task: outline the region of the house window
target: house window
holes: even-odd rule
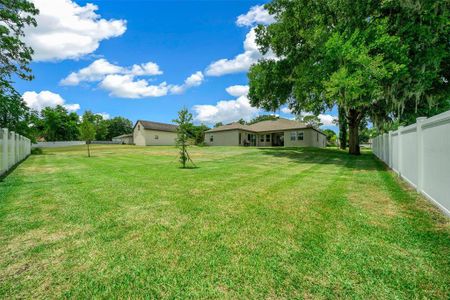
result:
[[[239,145],[243,144],[242,143],[242,134],[243,133],[239,132]]]
[[[138,131],[140,131],[140,125],[138,125]]]
[[[270,134],[267,134],[266,137],[266,142],[270,142]]]
[[[291,131],[290,135],[290,139],[291,141],[295,141],[297,136],[297,133],[293,131]]]
[[[213,135],[210,135],[210,142],[213,142],[214,140]]]
[[[159,139],[159,136],[157,135],[154,136],[155,139]]]
[[[260,135],[260,142],[264,142],[264,135]]]
[[[251,141],[251,134],[248,134],[248,141]]]
[[[298,132],[298,140],[303,140],[304,138],[304,133],[302,132]]]

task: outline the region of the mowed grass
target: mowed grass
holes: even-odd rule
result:
[[[226,298],[231,299],[260,298],[374,298],[385,299],[433,298],[448,299],[450,282],[450,221],[434,207],[401,182],[368,152],[356,158],[337,150],[323,149],[291,149],[222,147],[192,148],[191,155],[198,168],[180,170],[177,159],[177,150],[172,147],[146,147],[98,145],[93,147],[93,157],[87,159],[84,147],[46,150],[43,155],[31,156],[0,182],[0,298]]]

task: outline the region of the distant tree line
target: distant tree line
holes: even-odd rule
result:
[[[92,124],[95,130],[95,136],[94,140],[104,141],[108,141],[117,136],[131,133],[133,124],[130,120],[120,116],[109,119],[105,119],[100,115],[87,110],[81,118],[76,112],[70,112],[64,107],[60,105],[53,107],[46,107],[39,112],[30,110],[20,97],[14,98],[5,98],[0,95],[0,127],[4,127],[28,137],[34,141],[40,140],[49,141],[71,141],[80,139],[80,131],[82,120],[85,119]]]

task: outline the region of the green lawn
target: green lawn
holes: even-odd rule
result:
[[[368,152],[357,158],[336,150],[217,147],[192,148],[192,157],[198,169],[178,169],[177,150],[170,147],[98,146],[93,147],[94,158],[87,158],[83,147],[48,150],[42,155],[31,156],[0,183],[0,298],[257,298],[432,298],[449,299],[450,273],[450,221],[435,208],[404,185]]]

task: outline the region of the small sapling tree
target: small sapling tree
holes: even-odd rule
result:
[[[178,124],[177,130],[177,134],[176,145],[180,149],[179,156],[180,154],[179,160],[182,165],[182,168],[186,168],[187,163],[190,162],[195,166],[189,155],[187,148],[188,148],[189,133],[193,125],[192,122],[192,114],[188,112],[187,108],[184,108],[178,112],[178,119],[174,120],[175,123]]]
[[[82,140],[86,141],[88,156],[89,158],[90,156],[90,144],[92,140],[94,140],[96,133],[95,127],[93,123],[91,123],[89,119],[84,116],[83,115],[83,120],[80,126],[80,136]]]

